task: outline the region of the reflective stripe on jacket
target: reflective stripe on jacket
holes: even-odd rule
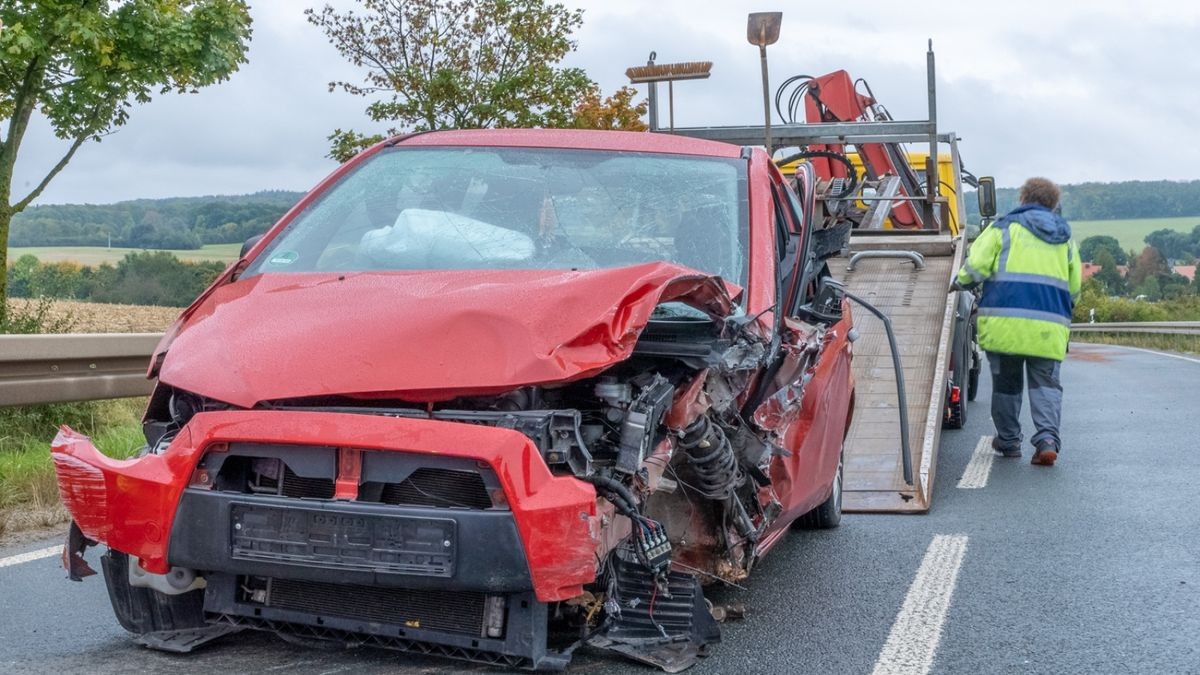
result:
[[[983,292],[979,303],[978,342],[985,351],[1062,360],[1065,356],[1074,301],[1080,292],[1081,272],[1076,245],[1070,238],[1070,230],[1065,220],[1043,207],[1027,205],[1015,210],[984,230],[971,246],[968,258],[957,277],[961,285],[983,284]]]

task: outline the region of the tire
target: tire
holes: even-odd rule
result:
[[[952,386],[959,388],[959,398],[958,402],[946,401],[946,410],[943,423],[943,428],[950,429],[961,429],[965,426],[967,418],[967,404],[970,397],[970,376],[973,371],[974,352],[972,348],[973,338],[972,325],[969,317],[961,324],[961,328],[956,328],[954,337],[953,358],[954,369],[951,381]]]
[[[795,522],[796,526],[802,529],[831,529],[839,526],[842,513],[843,480],[844,466],[844,450],[839,455],[839,461],[829,496],[825,501],[809,512],[799,517]]]
[[[975,401],[978,392],[981,369],[978,365],[970,370],[968,380],[968,401],[973,402]]]
[[[968,401],[970,397],[970,371],[966,370],[967,364],[963,363],[968,359],[956,359],[956,368],[953,374],[952,384],[959,388],[960,395],[958,402],[946,401],[946,414],[944,418],[943,429],[961,429],[965,427],[967,419]]]
[[[199,628],[206,626],[203,610],[204,590],[196,590],[178,595],[167,595],[149,588],[134,587],[129,584],[128,567],[130,560],[126,554],[110,549],[101,559],[104,574],[114,612],[122,627],[136,635]]]

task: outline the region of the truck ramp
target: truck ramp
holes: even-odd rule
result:
[[[848,256],[829,260],[831,271],[853,293],[873,304],[891,319],[899,348],[907,396],[913,475],[912,485],[905,482],[894,366],[883,322],[858,307],[853,319],[861,337],[854,344],[853,370],[856,382],[854,417],[844,445],[843,510],[849,512],[924,512],[930,508],[938,447],[944,412],[955,304],[948,291],[951,280],[961,263],[962,241],[940,233],[882,236],[854,235]],[[856,260],[853,271],[848,269],[853,254],[864,252],[914,252],[923,259],[923,270],[912,260],[865,255]]]

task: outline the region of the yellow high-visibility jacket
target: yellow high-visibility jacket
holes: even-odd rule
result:
[[[980,346],[984,351],[1063,360],[1066,352],[1073,306],[1081,287],[1081,267],[1077,248],[1067,222],[1060,216],[1040,205],[1022,205],[986,228],[971,246],[968,258],[958,275],[958,282],[966,287],[982,283],[983,291],[979,304],[977,333]]]

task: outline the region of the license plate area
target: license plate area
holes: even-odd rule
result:
[[[448,578],[454,577],[457,545],[456,522],[451,519],[395,515],[350,513],[319,509],[235,503],[231,505],[231,557],[236,560],[283,563],[316,567]]]

